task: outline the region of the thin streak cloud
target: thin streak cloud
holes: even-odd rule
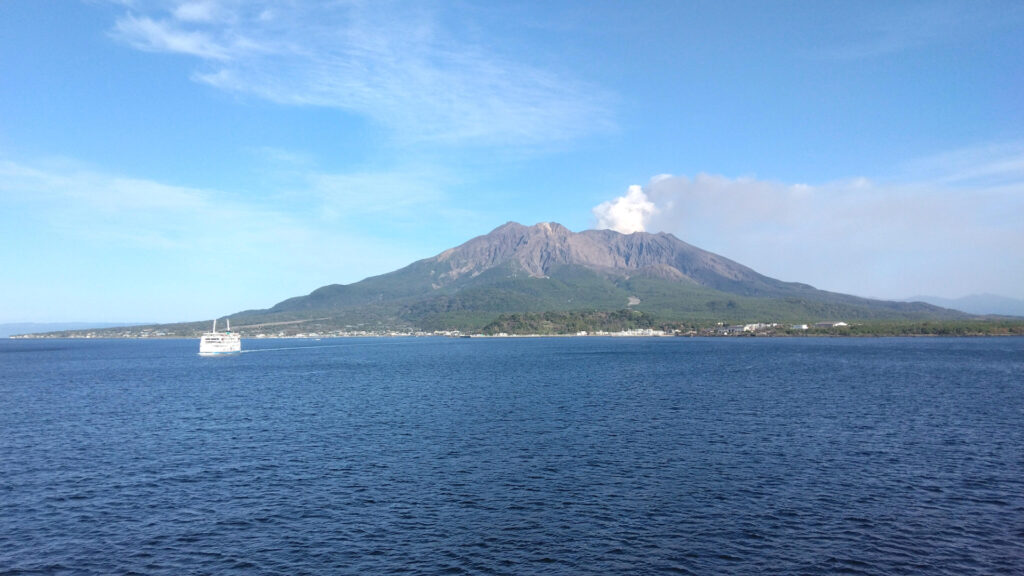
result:
[[[248,198],[220,190],[195,188],[104,172],[68,159],[28,163],[0,157],[0,227],[18,239],[19,250],[0,253],[0,266],[52,288],[70,282],[100,286],[100,295],[77,293],[65,299],[83,313],[103,309],[120,309],[154,321],[175,321],[206,317],[249,307],[261,308],[324,284],[353,281],[401,266],[429,254],[430,248],[380,237],[362,229],[358,222],[374,215],[397,225],[430,226],[423,214],[432,212],[443,199],[430,174],[414,171],[404,175],[380,173],[336,174],[304,172],[295,190],[279,198]],[[0,295],[13,305],[31,300],[29,284],[9,283],[0,287]],[[180,317],[154,317],[156,301],[162,301],[169,309],[192,310]],[[262,298],[251,295],[240,302],[235,291],[262,285]],[[392,211],[382,215],[381,197]],[[354,246],[373,246],[372,250],[341,249]],[[196,299],[195,291],[209,291],[205,298]],[[62,266],[52,265],[59,257],[66,260]]]
[[[850,61],[877,58],[963,39],[976,35],[981,36],[1001,28],[1007,29],[1019,25],[1024,19],[1024,11],[1017,5],[981,2],[957,3],[932,3],[919,4],[909,3],[891,3],[876,11],[865,11],[851,4],[840,27],[829,31],[833,35],[807,55],[812,58],[839,61]]]
[[[462,144],[526,145],[571,139],[611,128],[610,94],[558,70],[550,70],[500,56],[481,43],[461,40],[457,28],[425,8],[414,9],[389,3],[297,3],[284,14],[272,3],[248,3],[180,2],[169,5],[140,2],[115,22],[112,35],[136,49],[193,56],[201,61],[192,79],[225,91],[252,95],[286,105],[332,107],[368,117],[388,128],[399,141]]]
[[[171,22],[157,21],[147,17],[127,16],[118,20],[114,31],[116,36],[139,50],[154,52],[170,52],[194,56],[207,60],[225,61],[231,58],[231,50],[203,32],[183,30],[175,27]]]

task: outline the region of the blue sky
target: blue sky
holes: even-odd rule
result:
[[[1024,299],[1024,3],[1017,2],[473,2],[303,2],[134,0],[69,2],[5,0],[0,12],[0,321],[186,321],[266,306],[330,283],[349,283],[429,257],[514,219],[525,224],[554,220],[571,228],[664,231],[777,278],[865,296],[899,298],[922,294],[952,297],[988,292]]]

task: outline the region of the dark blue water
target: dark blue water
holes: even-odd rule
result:
[[[199,358],[196,341],[0,341],[0,574],[636,574],[1024,574],[1024,339],[1009,339],[424,339],[245,341],[250,352],[231,358]]]

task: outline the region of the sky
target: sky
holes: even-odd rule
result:
[[[572,229],[666,232],[773,277],[855,295],[892,299],[926,295],[952,298],[985,292],[1024,299],[1024,3],[976,0],[915,2],[443,1],[94,0],[59,2],[3,0],[0,14],[0,322],[168,322],[200,320],[275,304],[327,284],[355,282],[437,254],[506,223],[558,222]]]

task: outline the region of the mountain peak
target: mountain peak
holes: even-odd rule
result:
[[[576,233],[555,222],[543,222],[530,226],[511,221],[458,246],[395,271],[348,285],[326,285],[305,296],[285,300],[267,311],[288,322],[295,316],[322,314],[324,318],[336,316],[357,324],[382,313],[393,321],[428,322],[428,318],[477,318],[481,315],[536,310],[618,309],[626,305],[668,310],[677,315],[713,318],[751,316],[764,305],[782,317],[801,318],[841,313],[849,317],[927,317],[941,310],[922,304],[887,303],[816,290],[804,284],[790,283],[769,278],[725,257],[697,248],[667,233],[636,232],[628,235],[611,230],[586,230]],[[743,306],[754,306],[746,311],[738,310]]]
[[[561,224],[554,222],[540,222],[530,227],[514,221],[509,221],[493,230],[485,236],[489,236],[495,234],[522,233],[543,233],[566,234],[573,234],[570,230]]]
[[[639,232],[627,235],[611,230],[591,230],[575,233],[559,223],[545,221],[528,227],[515,222],[508,222],[490,232],[440,254],[435,259],[438,285],[446,285],[461,279],[474,277],[496,266],[510,264],[524,271],[529,277],[546,278],[556,267],[579,266],[605,275],[618,276],[644,275],[719,288],[726,284],[752,283],[762,290],[774,281],[730,260],[687,244],[670,234]]]

